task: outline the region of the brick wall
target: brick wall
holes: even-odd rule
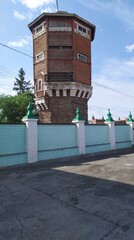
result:
[[[44,123],[51,123],[52,121],[52,117],[51,119],[52,112],[51,114],[50,110],[46,110],[44,111],[39,111],[38,114],[39,118],[39,122]]]
[[[34,39],[33,43],[33,47],[34,63],[34,78],[39,78],[40,72],[43,71],[46,76],[47,72],[47,59],[46,61],[47,57],[47,34],[45,33],[43,34],[37,38]],[[40,53],[43,52],[44,54],[44,60],[39,62],[36,62],[36,55]]]
[[[74,41],[73,46],[74,50],[75,66],[75,81],[78,82],[91,85],[91,58],[90,47],[91,49],[90,43],[91,45],[90,40],[80,35],[81,34],[74,33]],[[86,55],[88,60],[87,59],[87,63],[85,63],[77,59],[77,53],[80,53]]]
[[[45,59],[44,60],[34,64],[34,76],[36,80],[36,85],[40,75],[41,71],[46,75],[48,75],[47,79],[48,83],[61,82],[75,82],[85,84],[91,86],[91,55],[90,50],[91,44],[89,36],[82,36],[80,32],[75,31],[73,27],[77,28],[77,23],[75,27],[75,17],[70,18],[59,18],[53,17],[48,19],[46,26],[46,33],[44,33],[40,36],[34,39],[34,56],[39,53],[44,52]],[[46,110],[39,112],[40,121],[45,123],[49,122],[54,123],[71,123],[72,119],[74,118],[77,107],[80,107],[82,116],[87,122],[87,99],[85,98],[87,95],[83,97],[83,90],[79,89],[81,96],[76,95],[75,98],[73,94],[67,97],[62,97],[63,95],[59,97],[54,96],[49,98],[49,110]],[[87,57],[87,63],[83,62],[76,57],[79,52]],[[45,91],[36,92],[36,97],[41,97],[45,92]],[[82,21],[77,20],[79,23],[88,28],[90,27]],[[72,92],[72,86],[67,90]],[[58,91],[63,90],[59,85]],[[41,77],[43,83],[45,78],[46,77]],[[60,28],[64,28],[65,27],[65,31],[60,30]],[[47,94],[43,97],[47,98]],[[53,85],[51,88],[53,92]]]
[[[60,48],[62,49],[58,48],[60,49],[49,49],[49,59],[73,59],[73,50],[71,49],[64,49]]]
[[[39,53],[41,52],[45,52],[47,49],[47,33],[45,33],[43,34],[37,38],[35,38],[33,43],[34,51],[34,56]]]
[[[57,59],[59,60],[50,60],[49,63],[49,72],[73,72],[73,60]]]
[[[47,64],[47,60],[46,59],[40,62],[35,64],[34,67],[34,78],[36,79],[40,78],[40,74],[42,70],[43,72],[46,76],[48,72],[47,69],[48,69]]]
[[[40,111],[39,114],[40,122],[49,123],[71,123],[76,114],[76,110],[78,106],[79,107],[81,111],[81,115],[83,119],[87,122],[88,118],[87,113],[87,100],[85,99],[73,97],[51,97],[53,98],[49,98],[49,106],[50,106],[49,110]]]
[[[72,32],[60,32],[62,33],[58,32],[49,32],[49,38],[48,42],[49,40],[48,45],[51,46],[72,46]]]

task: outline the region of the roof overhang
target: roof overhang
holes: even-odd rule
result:
[[[33,28],[35,27],[36,23],[46,17],[46,18],[49,17],[47,18],[52,17],[66,17],[75,18],[83,22],[89,26],[92,30],[92,38],[91,40],[93,41],[95,36],[95,32],[96,26],[91,23],[88,21],[75,14],[65,12],[61,11],[59,11],[55,13],[45,13],[45,12],[43,13],[28,25],[29,29],[32,31]]]

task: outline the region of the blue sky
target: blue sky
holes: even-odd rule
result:
[[[94,41],[92,43],[92,79],[93,93],[88,105],[89,110],[89,119],[93,115],[97,118],[106,117],[107,109],[110,108],[113,118],[117,120],[119,116],[123,119],[128,116],[129,111],[131,111],[134,117],[134,33],[134,0],[59,0],[59,9],[71,13],[75,13],[96,25],[96,33]],[[0,43],[1,43],[32,56],[32,37],[27,25],[43,12],[56,12],[56,0],[0,0]],[[33,84],[33,67],[32,58],[18,53],[0,45],[0,94],[16,94],[12,90],[14,81],[18,74],[18,71],[22,66],[26,73],[26,80],[30,80]]]

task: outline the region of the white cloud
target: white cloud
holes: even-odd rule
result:
[[[117,1],[117,6],[115,3],[115,11],[116,17],[120,19],[120,20],[126,24],[127,24],[128,28],[134,28],[134,13],[133,15],[134,9],[129,8],[125,2],[123,1]]]
[[[113,58],[110,58],[105,61],[102,67],[101,74],[101,75],[106,76],[113,81],[117,81],[117,83],[120,79],[122,83],[129,80],[134,80],[134,72],[133,70],[134,58],[129,59],[129,60]]]
[[[128,61],[121,59],[115,59],[111,58],[113,59],[108,59],[103,63],[102,64],[102,68],[100,72],[96,74],[93,74],[92,81],[93,79],[93,94],[90,100],[89,101],[89,118],[91,119],[92,115],[96,115],[94,116],[100,119],[103,114],[106,119],[107,113],[107,111],[110,107],[114,119],[118,119],[119,116],[123,119],[128,116],[129,111],[132,111],[133,117],[134,115],[134,105],[132,104],[134,100],[134,70],[133,72],[134,66],[134,60],[133,58]],[[119,92],[112,91],[112,89],[119,91]],[[100,86],[95,83],[97,83],[103,86]],[[118,93],[120,92],[124,93],[125,94],[122,94]]]
[[[46,8],[42,10],[41,9],[41,13],[46,12],[50,13],[49,12],[51,13],[52,12],[56,12],[56,8],[50,7],[48,7]]]
[[[26,45],[28,45],[31,40],[31,37],[27,36],[17,41],[12,41],[8,42],[8,45],[13,47],[17,47],[21,48],[25,46]]]
[[[127,45],[125,48],[127,52],[132,52],[134,49],[134,44],[130,45]]]
[[[4,95],[2,94],[9,95],[14,95],[16,94],[14,90],[13,92],[13,83],[15,79],[15,75],[14,77],[9,77],[9,75],[5,76],[7,75],[2,74],[2,73],[1,71],[0,81],[1,85],[0,83],[0,95]]]
[[[93,10],[99,11],[103,11],[107,9],[110,9],[112,5],[112,1],[108,2],[110,1],[105,1],[105,2],[102,0],[103,1],[97,0],[89,0],[91,1],[87,0],[83,1],[84,0],[76,0],[79,2],[89,8]]]
[[[23,20],[27,18],[26,17],[24,14],[20,13],[16,10],[15,9],[14,13],[13,13],[15,18],[19,20]]]
[[[25,13],[21,13],[16,10],[15,10],[13,14],[16,19],[19,20],[31,19],[33,17],[33,13],[31,12]]]
[[[107,1],[101,0],[103,1],[97,0],[84,0],[86,1],[80,0],[76,0],[79,2],[83,5],[87,7],[92,10],[99,11],[100,11],[106,14],[113,14],[120,20],[126,24],[130,28],[134,28],[134,13],[133,15],[134,9],[130,8],[125,1],[121,0],[115,0]]]
[[[55,0],[19,0],[20,3],[24,5],[28,8],[31,9],[35,9],[39,7],[43,7],[46,3],[46,5],[53,3],[55,3]]]
[[[0,95],[4,95],[2,94],[7,95],[15,95],[15,91],[11,90],[11,88],[6,86],[3,86],[3,88],[0,88]]]

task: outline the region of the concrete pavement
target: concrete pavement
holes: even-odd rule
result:
[[[0,240],[88,240],[134,240],[134,153],[124,155],[108,157],[98,159],[84,159],[60,163],[40,163],[26,166],[9,168],[0,170]]]

